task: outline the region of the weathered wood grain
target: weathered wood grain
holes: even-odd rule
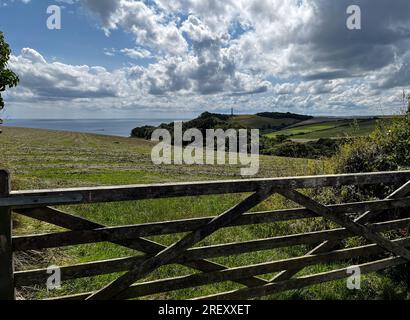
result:
[[[206,258],[212,258],[221,257],[257,251],[297,245],[302,244],[311,244],[316,243],[324,239],[343,239],[349,236],[349,232],[343,229],[336,229],[327,231],[319,231],[308,233],[242,242],[189,249],[174,261],[169,264],[176,263],[183,264],[188,262]],[[61,267],[61,275],[63,281],[77,278],[88,277],[109,273],[127,271],[135,264],[141,263],[148,257],[142,256],[128,257],[81,264],[71,266]],[[15,282],[16,286],[26,286],[34,284],[44,284],[47,276],[47,269],[38,269],[40,270],[21,271],[15,273]],[[403,228],[410,226],[410,218],[374,224],[374,229],[380,232]],[[349,251],[342,251],[341,257],[346,252],[351,255],[344,256],[346,259],[361,255],[365,256],[377,253],[384,252],[379,247],[376,251],[372,246],[366,246],[360,249]],[[299,267],[305,263],[310,264],[314,260],[306,259],[297,259],[295,258],[288,261],[297,261],[297,263],[292,263],[285,265],[289,268],[295,268]],[[410,245],[410,240],[407,239],[398,241],[402,245]],[[276,269],[265,273],[279,271],[282,269]]]
[[[330,209],[314,200],[295,190],[279,190],[278,193],[293,201],[302,205],[345,228],[359,236],[363,237],[371,242],[377,243],[380,246],[388,251],[406,259],[410,261],[410,251],[385,238],[369,227],[356,222],[345,216],[339,216],[333,213]]]
[[[240,300],[260,297],[284,291],[297,289],[313,285],[346,278],[350,276],[347,272],[348,268],[343,268],[341,269],[335,270],[312,275],[305,276],[279,282],[272,283],[262,286],[250,288],[246,288],[218,294],[201,297],[192,300]],[[357,265],[361,269],[361,274],[365,274],[374,272],[396,266],[407,263],[407,259],[396,257],[388,258],[371,262]]]
[[[4,207],[0,207],[0,300],[15,300],[14,279],[14,275],[12,243],[12,217],[10,208]],[[3,197],[7,197],[10,191],[10,176],[8,171],[4,170],[0,170],[0,199]]]
[[[275,272],[287,268],[295,268],[298,264],[309,265],[344,260],[359,257],[366,257],[377,254],[382,253],[383,249],[374,244],[368,245],[315,255],[309,256],[305,256],[258,264],[233,268],[227,270],[205,273],[196,274],[152,281],[133,285],[116,298],[119,299],[128,299],[177,290],[227,281],[234,281],[247,275],[247,277]],[[85,293],[56,298],[51,300],[82,300],[88,297],[93,292]],[[394,240],[399,244],[408,247],[410,244],[410,238]]]
[[[138,225],[98,228],[99,229],[44,234],[21,236],[13,237],[13,245],[15,251],[28,250],[34,250],[100,242],[111,242],[125,240],[130,240],[143,237],[193,231],[203,225],[210,222],[215,217],[204,218],[188,219],[173,221],[143,224]],[[307,209],[291,209],[268,212],[250,213],[243,215],[231,224],[227,225],[226,227],[238,226],[248,224],[266,223],[268,221],[272,222],[285,221],[296,218],[316,216]],[[328,206],[334,213],[341,214],[355,212],[363,212],[369,207],[375,210],[385,210],[399,208],[405,208],[410,206],[410,197],[393,200],[383,200]],[[19,213],[27,209],[14,210]]]
[[[70,296],[63,299],[79,299],[96,300],[112,298],[124,299],[225,281],[234,281],[249,287],[203,298],[228,299],[252,298],[276,292],[346,277],[346,268],[316,275],[287,280],[307,265],[368,256],[389,252],[398,256],[361,265],[364,273],[402,263],[410,259],[410,239],[388,240],[378,233],[410,226],[410,218],[363,225],[384,210],[410,207],[410,197],[406,197],[410,189],[410,182],[385,199],[381,200],[347,204],[325,206],[295,190],[296,188],[337,187],[344,185],[363,185],[385,183],[398,183],[410,180],[410,171],[357,174],[226,181],[91,188],[83,188],[29,191],[0,192],[0,213],[7,211],[10,221],[9,238],[11,234],[11,208],[18,213],[66,228],[72,231],[47,234],[12,237],[8,243],[15,250],[29,250],[108,241],[144,253],[138,256],[121,258],[62,267],[62,281],[122,271],[129,271],[100,291]],[[109,227],[47,207],[51,205],[93,203],[195,196],[231,193],[253,193],[249,197],[219,216],[152,223],[139,225]],[[247,241],[191,248],[196,244],[219,229],[227,227],[303,219],[313,217],[323,217],[339,224],[342,228]],[[225,266],[204,259],[220,257],[303,244],[314,244],[319,242],[323,243],[305,256],[230,269]],[[202,273],[167,279],[158,280],[132,285],[137,281],[161,266],[174,263],[181,264],[198,270]],[[246,212],[269,197],[275,191],[305,207],[293,209],[251,213]],[[15,272],[13,281],[13,260],[10,256],[11,273],[8,277],[14,295],[14,286],[21,286],[44,283],[48,276],[44,269]],[[373,243],[361,247],[331,251],[336,242],[353,236],[361,236]],[[191,232],[173,245],[168,247],[142,237],[176,233]],[[273,283],[257,277],[257,275],[285,270],[280,278],[276,278]],[[365,212],[353,222],[346,214]],[[0,236],[3,231],[2,224],[0,219]],[[4,277],[0,271],[0,280]]]
[[[24,209],[20,213],[31,218],[37,219],[48,223],[52,223],[63,228],[75,230],[92,229],[104,227],[103,225],[91,221],[82,217],[75,216],[54,208],[42,208],[38,209]],[[82,265],[62,268],[62,276],[67,278],[71,276],[73,278],[78,277],[81,273],[85,275],[88,271],[92,276],[93,272],[90,268],[95,269],[94,275],[106,273],[106,271],[120,269],[119,271],[125,271],[130,269],[130,266],[125,269],[118,266],[118,263],[125,264],[130,263],[128,258],[123,259],[114,259],[113,261],[101,262],[94,262]],[[168,247],[151,240],[140,238],[135,240],[114,242],[112,243],[142,252],[147,254],[142,257],[134,258],[136,264],[140,258],[145,260],[149,257],[152,257]],[[205,260],[191,260],[181,263],[186,266],[204,272],[209,272],[228,269],[226,267],[218,263]],[[255,277],[249,278],[239,279],[237,283],[247,286],[263,285],[268,281]],[[35,271],[33,281],[43,281],[45,269]]]
[[[155,256],[143,262],[142,264],[136,265],[128,272],[112,282],[108,285],[86,299],[89,300],[103,300],[113,298],[122,292],[130,286],[136,281],[147,275],[161,266],[166,264],[175,259],[185,251],[210,235],[222,227],[227,225],[244,213],[256,206],[271,196],[275,192],[275,188],[263,188],[220,215],[207,224],[201,227],[184,237]]]
[[[385,209],[379,208],[374,208],[370,209],[368,207],[362,215],[355,219],[355,222],[360,223],[365,223],[372,220],[377,216],[383,213]],[[307,253],[308,255],[330,251],[337,246],[337,242],[328,240],[326,240],[311,250]],[[298,268],[285,270],[279,273],[272,278],[269,282],[282,281],[289,279],[303,269],[303,265]],[[390,200],[400,198],[407,196],[410,192],[410,181],[408,181],[398,189],[394,191],[394,192],[387,196],[385,200]],[[334,212],[333,209],[328,206],[328,208]]]
[[[365,185],[381,183],[404,183],[410,179],[410,171],[368,173],[333,175],[283,178],[230,180],[226,181],[184,183],[122,186],[114,187],[79,188],[48,190],[26,191],[15,191],[11,192],[10,196],[0,198],[0,206],[8,206],[14,208],[29,208],[42,207],[54,205],[115,202],[118,201],[132,201],[137,200],[192,196],[255,192],[264,188],[313,188],[329,186],[338,187],[345,185]]]
[[[142,237],[155,235],[186,232],[195,230],[194,227],[198,228],[212,220],[212,219],[203,218],[203,219],[184,220],[172,222],[145,224],[132,226],[112,227],[108,227],[88,230],[54,233],[35,235],[13,237],[13,247],[15,251],[38,250],[48,248],[54,248],[73,245],[101,242],[110,242],[130,240],[136,239]],[[410,206],[410,198],[403,200],[385,200],[389,203],[397,202],[393,207],[405,207]],[[248,214],[246,218],[250,218],[255,214]],[[261,215],[272,215],[269,213],[265,213]],[[235,225],[230,223],[229,227]],[[281,217],[285,218],[286,214]],[[240,218],[245,218],[245,215]]]
[[[369,207],[360,211],[365,212],[354,221],[360,223],[365,223],[372,220],[378,215],[382,214],[385,208],[378,207],[370,208]],[[330,251],[337,246],[338,242],[336,241],[326,240],[308,252],[307,255],[309,255],[326,252]],[[289,279],[303,269],[303,265],[298,268],[285,270],[279,273],[273,277],[270,281],[271,282],[283,281]],[[410,192],[410,181],[406,183],[387,197],[385,200],[391,200],[406,197]],[[337,212],[334,209],[329,206],[327,207],[335,213]]]

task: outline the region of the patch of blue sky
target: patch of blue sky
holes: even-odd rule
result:
[[[122,54],[117,54],[110,56],[104,54],[104,49],[114,48],[118,50],[125,48],[131,48],[135,47],[135,41],[125,32],[121,30],[112,30],[110,36],[106,36],[98,25],[97,21],[90,20],[88,15],[78,4],[70,5],[61,5],[61,30],[49,30],[46,23],[49,16],[47,12],[48,6],[57,4],[52,0],[44,0],[40,1],[32,1],[27,4],[18,1],[6,6],[0,7],[0,30],[4,32],[15,55],[19,54],[22,48],[28,47],[33,48],[45,57],[47,61],[57,60],[64,63],[78,65],[86,64],[91,66],[102,65],[109,70],[121,67],[129,63],[130,59]]]
[[[240,38],[242,35],[248,32],[253,30],[254,29],[250,26],[247,26],[240,23],[240,21],[236,20],[234,20],[231,24],[229,28],[229,34],[232,40]]]

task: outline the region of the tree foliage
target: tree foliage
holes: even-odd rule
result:
[[[341,147],[339,152],[333,159],[334,171],[338,173],[368,172],[377,171],[384,171],[406,169],[410,168],[410,109],[409,111],[388,125],[379,123],[375,131],[368,137],[358,139]]]
[[[0,110],[4,108],[4,102],[2,97],[1,92],[5,91],[7,87],[11,88],[17,86],[19,79],[17,75],[12,71],[8,67],[8,62],[10,57],[11,51],[9,45],[5,42],[4,35],[1,31],[0,34]]]

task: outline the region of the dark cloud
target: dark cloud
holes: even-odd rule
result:
[[[392,63],[409,49],[408,41],[410,37],[410,25],[409,21],[410,1],[404,0],[387,1],[383,0],[358,0],[353,2],[349,0],[330,1],[326,0],[315,0],[315,16],[317,21],[313,23],[303,42],[307,49],[305,54],[312,57],[312,66],[319,66],[343,71],[333,71],[315,75],[313,79],[327,79],[331,76],[343,78],[356,73],[378,70]],[[346,8],[353,3],[361,8],[362,30],[349,30],[346,25],[347,16]]]
[[[320,80],[330,80],[334,79],[347,78],[353,76],[348,71],[344,70],[336,70],[338,71],[322,72],[321,72],[309,75],[303,77],[303,79],[307,81]]]
[[[388,89],[398,87],[403,87],[410,86],[410,64],[406,63],[395,69],[389,67],[389,73],[380,78],[377,82],[373,83],[373,87],[380,89]]]
[[[268,91],[268,86],[264,85],[262,86],[260,86],[260,87],[250,91],[240,92],[235,92],[229,95],[234,96],[242,96],[255,94],[264,93]]]
[[[111,16],[119,7],[120,3],[120,1],[116,0],[81,0],[86,7],[100,18],[102,23],[104,27],[109,27],[109,24]]]

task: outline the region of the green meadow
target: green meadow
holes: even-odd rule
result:
[[[365,119],[361,120],[347,119],[335,121],[329,121],[310,124],[302,125],[297,125],[278,131],[266,135],[267,137],[274,138],[278,136],[286,136],[294,141],[313,140],[324,138],[333,138],[356,137],[365,136],[372,132],[380,121],[389,123],[392,119],[388,118],[389,119]]]
[[[133,184],[234,179],[240,179],[240,166],[201,166],[153,165],[150,156],[153,143],[143,140],[76,133],[29,129],[5,128],[0,136],[0,167],[8,168],[12,175],[12,189],[16,190]],[[230,208],[247,195],[239,194],[128,202],[90,205],[66,206],[58,208],[73,214],[110,226],[125,225],[199,217],[215,216]],[[362,291],[347,290],[345,281],[338,281],[270,296],[264,299],[325,299],[406,298],[406,288],[398,286],[384,272],[365,276],[362,280]],[[66,265],[143,254],[113,244],[99,243],[94,244],[20,253],[16,254],[16,269],[21,270],[46,267],[50,265]],[[235,227],[223,229],[201,242],[198,246],[244,241],[317,230],[320,221],[316,218],[307,220],[261,225]],[[310,174],[314,168],[316,172],[326,173],[324,162],[317,160],[299,159],[262,156],[258,177],[300,176]],[[64,282],[61,290],[48,292],[43,286],[21,288],[17,294],[22,298],[45,298],[97,290],[116,278],[119,273]],[[298,246],[213,259],[212,261],[232,267],[259,263],[306,254],[311,247]],[[196,297],[234,289],[242,286],[231,282],[153,295],[146,299],[180,299]],[[14,215],[15,235],[34,234],[63,230],[57,227]],[[161,267],[144,280],[162,279],[189,274],[198,271],[175,265]],[[273,196],[253,210],[260,211],[296,207],[291,202],[279,196]],[[349,261],[306,268],[299,274],[316,273],[350,265]],[[168,246],[181,238],[183,234],[152,237],[148,239]],[[269,280],[274,274],[261,276]]]
[[[278,119],[265,117],[257,115],[235,115],[228,121],[233,124],[238,124],[243,126],[247,128],[261,129],[273,127],[284,126],[289,126],[298,122],[297,119],[291,117]]]

